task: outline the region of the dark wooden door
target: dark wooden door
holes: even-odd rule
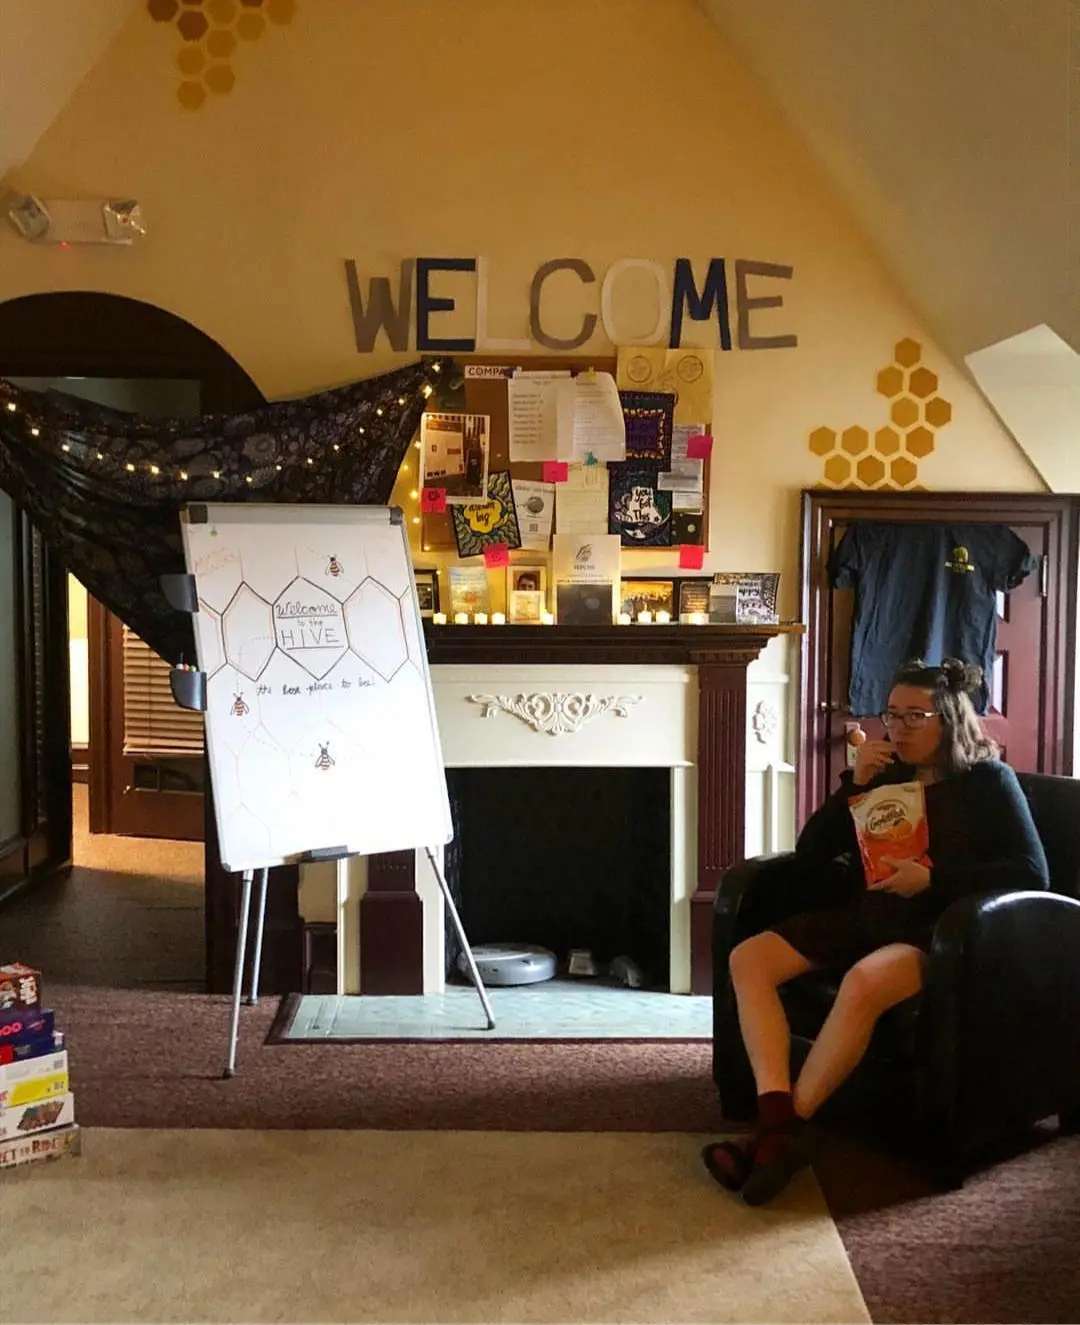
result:
[[[129,836],[201,841],[204,835],[204,793],[206,770],[201,716],[178,708],[171,698],[167,665],[115,617],[91,597],[88,601],[90,708],[91,721],[89,806],[91,831]]]
[[[853,717],[848,709],[854,590],[833,590],[826,575],[829,558],[851,520],[988,523],[1007,525],[1028,545],[1038,562],[1036,570],[1011,594],[999,594],[995,666],[988,679],[990,706],[984,721],[987,732],[1001,745],[1008,761],[1020,771],[1071,772],[1073,659],[1069,623],[1076,619],[1076,513],[1073,498],[909,494],[825,493],[817,490],[804,494],[803,603],[808,628],[802,678],[804,706],[800,735],[799,818],[801,823],[830,790],[853,752],[846,738],[855,721],[874,740],[884,733],[877,718]]]

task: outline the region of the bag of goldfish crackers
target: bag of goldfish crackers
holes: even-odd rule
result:
[[[867,885],[881,882],[894,874],[894,869],[886,860],[912,859],[929,868],[929,836],[923,783],[913,782],[882,786],[852,799],[848,804],[853,818]]]

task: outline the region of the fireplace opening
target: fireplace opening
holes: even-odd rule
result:
[[[447,770],[456,840],[447,850],[446,876],[471,945],[511,943],[539,945],[555,953],[564,976],[570,952],[587,949],[596,963],[598,979],[609,980],[608,965],[616,958],[629,957],[643,975],[643,988],[670,988],[671,829],[670,772],[667,768],[522,767]],[[461,980],[457,965],[459,947],[451,926],[447,925],[446,973],[449,980]]]

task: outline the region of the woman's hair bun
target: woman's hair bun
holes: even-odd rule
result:
[[[957,693],[976,694],[982,686],[982,669],[976,665],[968,664],[957,658],[947,658],[941,662],[940,669],[944,685],[947,690]]]

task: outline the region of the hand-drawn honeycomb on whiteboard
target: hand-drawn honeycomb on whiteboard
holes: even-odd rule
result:
[[[288,564],[263,551],[249,579],[234,570],[242,555],[231,547],[217,549],[200,584],[200,609],[196,616],[201,664],[207,673],[208,736],[213,756],[215,798],[233,823],[244,824],[244,837],[273,857],[292,827],[313,840],[342,818],[342,804],[375,807],[393,788],[414,787],[418,771],[411,761],[430,719],[423,675],[424,646],[407,572],[391,576],[391,588],[380,575],[362,573],[379,565],[379,544],[345,557],[300,548],[286,553]],[[233,590],[223,604],[222,584]],[[364,576],[356,583],[350,569]],[[222,605],[215,611],[207,597]]]
[[[950,423],[953,405],[938,394],[939,376],[921,363],[922,347],[917,341],[906,337],[894,346],[893,362],[879,371],[876,380],[876,392],[888,401],[888,424],[871,431],[858,425],[841,430],[824,426],[813,429],[808,438],[809,451],[822,460],[822,486],[834,488],[884,489],[912,489],[918,487],[919,462],[933,453],[936,445],[936,430]]]

